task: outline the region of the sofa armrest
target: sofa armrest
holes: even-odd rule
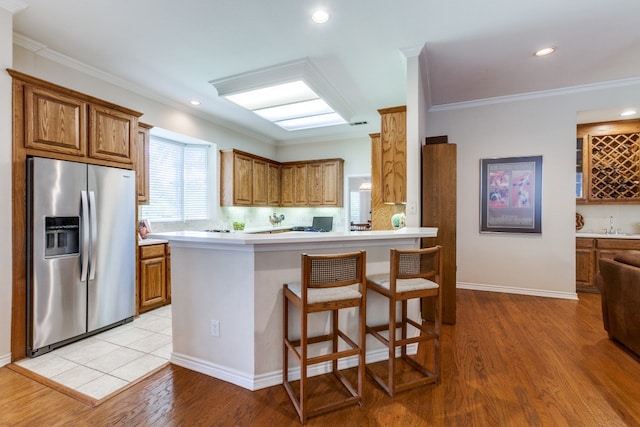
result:
[[[614,260],[622,263],[640,268],[640,251],[636,250],[627,250],[616,253],[614,257]]]

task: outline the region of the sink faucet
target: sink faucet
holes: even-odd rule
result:
[[[610,227],[607,233],[613,235],[613,234],[617,234],[617,231],[614,226],[614,220],[613,216],[610,216]]]

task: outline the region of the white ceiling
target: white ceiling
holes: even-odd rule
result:
[[[164,0],[121,0],[99,1],[73,0],[16,0],[29,6],[14,16],[16,39],[27,38],[58,54],[103,71],[136,87],[178,102],[226,126],[241,128],[275,142],[316,140],[363,136],[380,130],[377,109],[406,104],[406,55],[425,46],[431,102],[433,106],[587,85],[621,79],[640,78],[640,0],[401,0],[188,0],[180,2]],[[348,122],[366,121],[369,125],[357,126],[344,125],[290,133],[218,97],[209,81],[308,57],[352,110]],[[309,17],[318,4],[330,13],[330,21],[323,25],[314,24]],[[557,46],[557,52],[548,57],[535,58],[532,52],[547,45]],[[200,99],[200,107],[187,106],[190,99]]]

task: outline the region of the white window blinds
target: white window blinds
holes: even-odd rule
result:
[[[182,222],[192,220],[208,220],[208,189],[209,183],[208,172],[208,153],[209,147],[205,145],[189,145],[152,137],[149,144],[149,204],[141,206],[141,214],[143,218],[159,222]]]

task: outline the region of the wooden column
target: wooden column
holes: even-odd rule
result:
[[[455,324],[456,320],[456,223],[457,219],[456,202],[456,168],[457,148],[455,144],[442,143],[428,144],[422,147],[422,226],[438,227],[438,237],[422,239],[422,246],[442,245],[443,259],[442,286],[443,300],[443,322],[447,324]],[[423,302],[423,318],[428,319],[433,318],[432,304]]]
[[[381,142],[380,133],[369,135],[371,139],[372,166],[371,177],[372,175],[371,208],[372,230],[388,230],[392,229],[391,218],[396,212],[397,206],[383,203],[382,167]]]

